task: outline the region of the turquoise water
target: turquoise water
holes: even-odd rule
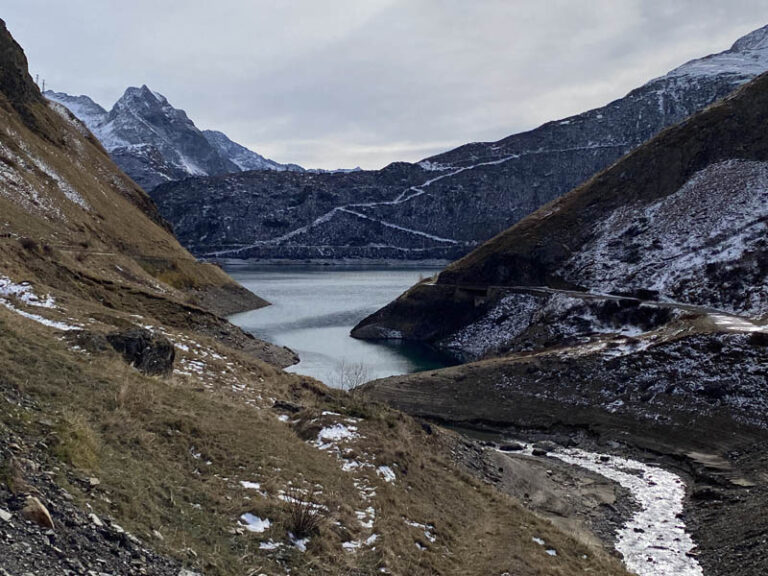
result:
[[[259,338],[290,348],[300,355],[300,363],[288,369],[293,372],[314,377],[333,387],[343,387],[344,382],[358,384],[371,379],[443,367],[450,364],[450,360],[425,346],[415,343],[359,341],[350,337],[349,332],[358,322],[395,298],[421,279],[435,274],[440,268],[420,267],[226,264],[225,270],[242,285],[272,303],[269,307],[234,315],[231,321]]]

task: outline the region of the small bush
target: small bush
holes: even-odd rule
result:
[[[18,240],[23,249],[27,251],[37,253],[41,250],[38,242],[31,238],[23,237]]]
[[[299,490],[292,488],[286,494],[288,507],[286,523],[286,528],[295,538],[300,539],[318,534],[322,525],[326,519],[326,511],[313,502],[304,500],[307,496],[303,495]]]

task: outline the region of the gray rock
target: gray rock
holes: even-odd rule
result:
[[[142,372],[149,375],[168,375],[172,372],[175,355],[175,349],[172,343],[163,336],[154,334],[145,329],[135,329],[130,331],[114,332],[107,335],[107,339],[111,346],[123,356],[124,360]]]

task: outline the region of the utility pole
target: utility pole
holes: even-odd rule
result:
[[[36,74],[35,78],[35,82],[38,86],[39,88],[39,74]]]
[[[42,92],[45,92],[45,79],[43,79],[42,82]]]

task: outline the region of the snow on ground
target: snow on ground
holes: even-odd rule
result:
[[[262,533],[268,529],[271,525],[270,519],[263,519],[250,513],[246,513],[240,516],[240,524],[248,531],[256,533]]]
[[[15,283],[5,276],[0,275],[0,305],[21,316],[46,326],[59,330],[67,331],[80,329],[80,326],[46,318],[38,314],[23,310],[16,304],[37,308],[57,310],[54,298],[48,295],[41,299],[34,291],[28,282]]]
[[[319,432],[315,445],[322,450],[327,450],[335,446],[342,441],[355,439],[359,437],[356,426],[338,423],[331,426],[324,428]]]
[[[396,477],[395,473],[390,466],[380,466],[376,469],[376,473],[383,478],[385,482],[390,483],[395,482]]]
[[[768,70],[768,29],[764,27],[754,31],[739,39],[732,48],[718,54],[690,61],[667,74],[666,78],[677,78],[682,77],[695,82],[697,78],[711,76],[721,76],[725,71],[744,76],[745,81]]]
[[[503,298],[483,316],[474,322],[465,326],[440,345],[446,349],[463,353],[472,359],[478,359],[506,344],[526,330],[530,324],[534,314],[540,305],[540,299],[533,296],[522,294],[509,294]]]
[[[406,525],[420,529],[423,533],[425,538],[431,543],[435,543],[437,539],[434,533],[435,527],[431,524],[425,524],[417,522],[404,518],[404,521]]]
[[[424,170],[429,171],[443,171],[453,169],[453,167],[430,161],[426,160],[418,163],[419,166]]]
[[[626,458],[599,454],[577,449],[560,449],[548,454],[564,462],[590,470],[616,482],[630,491],[640,508],[618,532],[615,547],[623,556],[627,568],[640,576],[703,576],[702,569],[694,558],[688,555],[695,546],[683,522],[678,516],[682,514],[685,495],[685,484],[679,476],[661,468]]]
[[[700,303],[710,297],[721,309],[760,315],[768,311],[768,293],[764,282],[760,282],[757,264],[748,265],[750,256],[763,250],[761,246],[768,232],[768,162],[729,160],[713,164],[695,174],[676,192],[646,206],[631,205],[621,206],[595,226],[595,236],[563,267],[564,278],[595,291],[612,292],[633,289],[659,290],[663,297]],[[711,274],[736,270],[729,292],[732,302],[720,302],[723,281]],[[739,273],[754,276],[746,279],[744,288],[739,286]]]
[[[48,294],[43,300],[35,294],[31,286],[28,282],[14,283],[7,277],[0,275],[0,296],[7,298],[14,298],[26,305],[31,306],[47,308],[51,309],[55,307],[55,300]]]
[[[627,458],[590,452],[574,448],[560,448],[547,455],[569,464],[590,470],[611,480],[629,490],[639,509],[618,532],[615,547],[621,553],[627,569],[639,576],[703,576],[703,572],[696,559],[688,555],[696,546],[687,531],[685,524],[679,517],[683,511],[683,503],[686,493],[685,484],[679,476],[662,468]],[[520,453],[530,456],[532,452],[532,445],[518,442],[525,447]],[[546,546],[546,541],[534,536],[533,541],[541,546]],[[556,557],[556,551],[547,549],[547,553]],[[509,457],[515,457],[506,452],[501,452]]]
[[[65,197],[85,210],[91,209],[86,201],[68,182],[46,163],[30,154],[29,157],[37,168],[54,182]]]

